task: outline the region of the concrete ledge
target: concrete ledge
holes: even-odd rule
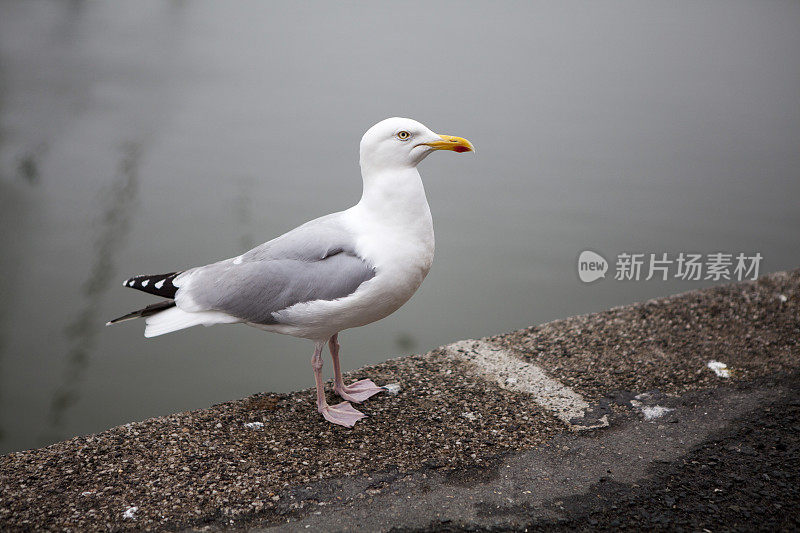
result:
[[[287,394],[261,394],[199,410],[119,426],[96,435],[75,438],[45,448],[0,456],[0,529],[178,529],[190,527],[222,528],[271,524],[320,512],[343,501],[335,487],[358,486],[357,480],[379,475],[391,479],[417,475],[428,468],[454,477],[493,466],[506,454],[539,448],[578,429],[601,435],[628,421],[653,419],[678,407],[680,395],[795,373],[800,365],[797,339],[800,332],[800,270],[767,275],[756,281],[721,286],[558,321],[478,341],[463,341],[425,354],[390,361],[352,373],[350,378],[370,377],[380,383],[400,383],[396,394],[380,394],[358,407],[369,417],[350,430],[325,424],[314,410],[313,389]],[[726,364],[731,377],[722,377],[707,366],[711,360]],[[366,483],[361,494],[364,502],[382,490]],[[330,490],[317,493],[310,488],[326,482]]]

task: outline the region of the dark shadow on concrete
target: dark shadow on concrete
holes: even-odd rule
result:
[[[621,483],[603,476],[585,492],[545,503],[544,507],[555,510],[561,518],[528,522],[522,529],[529,531],[630,530],[737,531],[797,531],[800,526],[800,517],[796,512],[800,503],[800,486],[797,482],[800,449],[800,382],[795,375],[785,380],[786,392],[765,405],[734,421],[723,430],[713,435],[676,461],[654,461],[647,479],[639,483]],[[535,507],[477,504],[480,517],[536,516]],[[499,531],[498,527],[476,530]],[[430,528],[441,531],[437,524]]]

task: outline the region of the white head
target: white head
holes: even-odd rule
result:
[[[474,151],[472,144],[464,138],[437,134],[419,122],[406,118],[394,117],[383,120],[371,127],[363,136],[360,145],[360,160],[362,172],[378,172],[386,170],[413,168],[434,150],[450,150],[458,152]]]

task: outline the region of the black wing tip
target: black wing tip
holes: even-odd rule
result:
[[[170,308],[176,306],[174,300],[165,300],[147,306],[143,308],[124,315],[106,322],[105,326],[110,326],[122,322],[139,318],[145,318]]]
[[[110,326],[115,324],[140,317],[140,311],[135,311],[116,318],[109,321],[105,323],[106,326]]]
[[[154,275],[142,275],[131,277],[123,282],[124,287],[132,288],[138,290],[151,294],[168,298],[174,298],[178,288],[173,283],[174,279],[183,271],[177,271],[169,273]]]
[[[139,318],[139,315],[134,312],[111,320],[105,323],[105,326],[109,326],[132,319]]]

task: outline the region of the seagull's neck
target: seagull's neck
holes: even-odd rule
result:
[[[370,214],[376,219],[387,225],[404,227],[409,229],[432,233],[432,224],[430,212],[423,184],[419,173],[415,167],[409,167],[397,169],[374,170],[364,169],[362,165],[363,191],[359,206]]]
[[[361,199],[351,212],[355,218],[359,244],[359,253],[378,269],[400,269],[396,279],[401,284],[411,280],[409,298],[430,269],[434,254],[435,242],[432,219],[421,178],[416,168],[385,169],[380,172],[366,172],[362,164],[362,174],[364,185]]]

